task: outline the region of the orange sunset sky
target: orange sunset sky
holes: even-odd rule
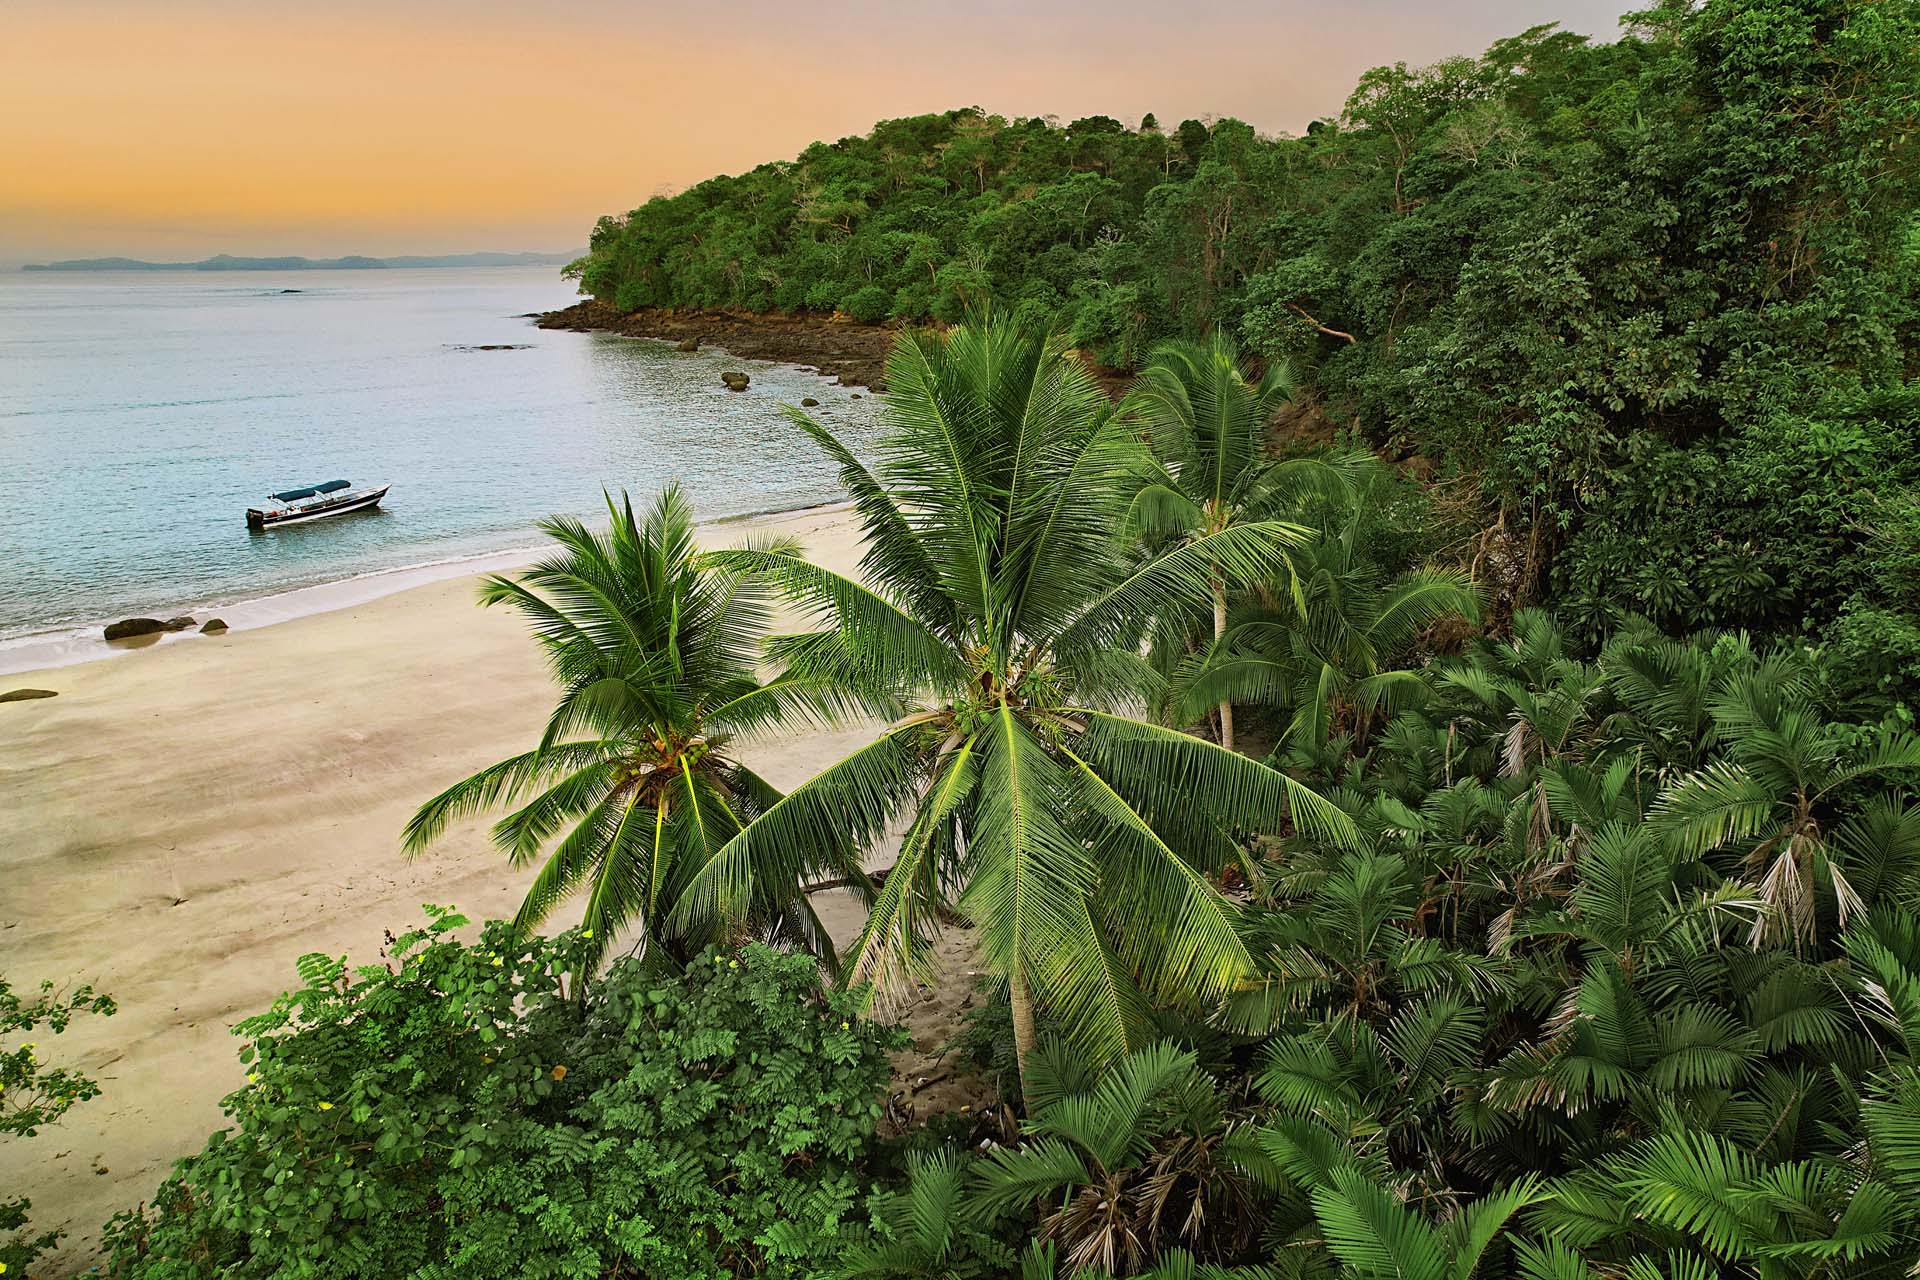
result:
[[[876,119],[973,104],[1004,114],[1113,115],[1132,123],[1149,110],[1168,123],[1209,112],[1240,117],[1267,131],[1293,130],[1338,109],[1357,75],[1371,64],[1478,52],[1492,40],[1546,20],[1609,39],[1626,4],[1581,0],[1534,3],[1385,0],[1297,3],[1137,4],[651,3],[415,0],[315,4],[268,0],[0,0],[0,264],[110,254],[166,259],[233,253],[367,254],[580,248],[594,219],[708,176],[791,155],[811,140],[862,132]]]

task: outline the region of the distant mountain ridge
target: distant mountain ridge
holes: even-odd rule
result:
[[[584,254],[582,250],[568,253],[520,252],[516,253],[482,252],[442,255],[404,255],[381,258],[358,255],[327,259],[314,259],[298,256],[270,257],[245,257],[223,254],[191,262],[153,262],[125,257],[109,257],[68,260],[22,266],[22,271],[103,271],[178,270],[215,271],[415,268],[563,265]]]

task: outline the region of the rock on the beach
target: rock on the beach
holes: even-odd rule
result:
[[[204,624],[200,629],[203,634],[217,634],[225,632],[230,629],[223,619],[213,618]]]
[[[853,393],[850,395],[850,399],[857,400],[862,398],[861,393]]]
[[[0,703],[44,699],[56,697],[57,691],[33,688],[20,688],[0,693]]]
[[[690,337],[681,340],[676,344],[676,349],[681,352],[695,352],[699,350],[701,343],[698,337]]]
[[[189,616],[180,616],[163,621],[152,618],[136,618],[124,619],[107,625],[104,629],[104,638],[108,641],[133,638],[188,629],[195,625],[195,619]]]
[[[818,399],[811,397],[805,397],[800,402],[803,407],[817,407],[821,403]]]
[[[737,392],[744,391],[749,384],[750,378],[745,372],[737,371],[726,371],[721,374],[721,379],[728,390]]]

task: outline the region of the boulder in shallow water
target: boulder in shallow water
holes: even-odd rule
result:
[[[56,697],[57,691],[33,688],[20,688],[0,693],[0,703],[44,699]]]
[[[738,371],[726,371],[721,374],[721,379],[728,390],[736,392],[744,391],[748,387],[750,380],[749,376],[744,372]]]
[[[861,393],[852,393],[849,398],[853,400],[858,400],[862,398]]]
[[[217,634],[226,632],[230,628],[222,619],[215,617],[201,626],[200,631],[204,634]]]
[[[131,618],[121,620],[107,625],[104,629],[104,638],[109,641],[133,638],[161,633],[168,629],[167,624],[158,619],[148,618]]]
[[[805,397],[800,402],[802,406],[810,408],[819,406],[820,402],[818,399],[811,397]]]
[[[109,641],[136,638],[184,630],[197,625],[191,616],[180,616],[163,621],[152,618],[136,618],[124,619],[107,625],[104,629],[104,638]]]
[[[676,349],[681,352],[691,353],[699,350],[701,343],[697,337],[691,337],[680,340],[677,344]]]

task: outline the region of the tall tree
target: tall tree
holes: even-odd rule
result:
[[[1267,427],[1276,412],[1291,399],[1294,383],[1287,363],[1273,360],[1257,375],[1243,363],[1231,341],[1217,332],[1204,342],[1173,340],[1158,345],[1123,406],[1123,415],[1145,429],[1153,452],[1128,523],[1143,534],[1192,542],[1245,522],[1273,519],[1282,497],[1303,485],[1338,486],[1338,471],[1317,459],[1277,460],[1268,448]],[[1225,574],[1214,572],[1210,584],[1214,644],[1219,645],[1229,626]],[[1222,746],[1234,748],[1233,702],[1222,696],[1217,707]]]
[[[831,684],[867,700],[896,696],[915,707],[871,742],[776,802],[705,865],[679,908],[692,920],[748,908],[770,874],[782,885],[850,840],[871,850],[905,822],[897,859],[845,964],[848,979],[887,981],[922,969],[930,928],[955,889],[959,911],[976,923],[985,959],[1008,981],[1021,1064],[1033,1054],[1040,1018],[1058,1025],[1084,1053],[1105,1059],[1145,1042],[1150,1003],[1204,1005],[1234,988],[1250,965],[1229,903],[1207,874],[1242,858],[1239,835],[1301,826],[1334,841],[1357,838],[1349,818],[1299,783],[1208,741],[1133,718],[1146,672],[1137,650],[1142,632],[1156,611],[1204,608],[1217,578],[1239,585],[1268,577],[1303,531],[1274,521],[1235,522],[1136,564],[1120,539],[1140,458],[1134,434],[1059,337],[989,318],[950,332],[904,335],[889,362],[889,432],[872,471],[822,426],[794,416],[838,463],[867,537],[861,582],[817,567],[789,548],[748,549],[717,557],[728,570],[772,580],[810,617],[814,629],[771,642],[785,680]]]
[[[1208,703],[1235,700],[1271,700],[1290,715],[1287,745],[1312,752],[1324,747],[1341,711],[1350,711],[1353,733],[1363,738],[1376,712],[1394,712],[1425,697],[1428,685],[1403,663],[1424,629],[1448,617],[1479,621],[1477,591],[1465,574],[1450,569],[1417,567],[1392,576],[1366,541],[1370,505],[1380,500],[1386,468],[1369,454],[1340,459],[1336,472],[1357,483],[1331,500],[1315,502],[1318,537],[1292,554],[1288,577],[1250,595],[1226,627],[1224,609],[1216,612],[1215,642],[1210,650],[1194,655],[1173,673],[1171,706],[1175,716],[1195,714]]]
[[[674,911],[717,852],[780,798],[778,791],[728,751],[733,738],[795,718],[834,716],[846,700],[799,673],[763,684],[755,670],[768,616],[765,589],[738,572],[711,564],[696,550],[690,507],[671,486],[639,517],[629,498],[607,502],[611,527],[600,536],[575,519],[555,517],[541,524],[560,549],[518,577],[489,576],[481,588],[482,605],[509,604],[529,619],[562,692],[537,745],[456,783],[423,805],[405,826],[404,849],[418,855],[460,817],[504,805],[516,806],[492,828],[493,840],[517,867],[545,858],[514,921],[519,930],[534,929],[569,893],[586,890],[584,926],[597,958],[622,931],[633,930],[645,954],[681,958],[729,927],[747,925],[791,937],[833,963],[832,945],[800,890],[800,875],[823,869],[858,877],[840,842],[820,841],[808,849],[812,860],[762,859],[755,864],[751,893],[728,919],[694,909]],[[760,553],[793,556],[793,547],[776,541]]]

